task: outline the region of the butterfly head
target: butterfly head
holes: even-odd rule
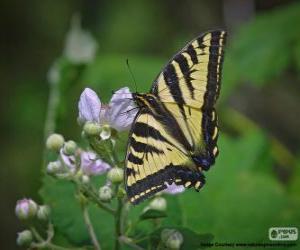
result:
[[[143,94],[145,93],[133,93],[132,96],[134,100],[137,105],[137,106],[142,107],[149,107],[152,103],[156,101],[156,97],[152,94],[147,94],[149,93]]]

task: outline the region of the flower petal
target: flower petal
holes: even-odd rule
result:
[[[80,19],[79,17],[75,15],[72,20],[71,24],[71,28],[68,32],[66,38],[64,53],[64,54],[69,60],[71,62],[75,64],[88,63],[92,61],[95,57],[98,45],[93,37],[90,33],[91,32],[86,31],[81,28]]]
[[[167,187],[163,192],[165,193],[172,194],[176,194],[181,193],[185,191],[185,189],[183,185],[177,185],[174,183],[173,183],[170,185],[166,183]]]
[[[106,112],[106,119],[112,127],[119,131],[121,131],[126,130],[130,128],[138,111],[137,107],[132,99],[132,95],[128,87],[124,87],[115,92],[111,99],[110,104],[109,102],[109,107]]]
[[[67,169],[68,170],[72,173],[75,173],[76,169],[75,160],[75,156],[73,155],[66,155],[63,151],[63,147],[60,151],[60,156],[62,161],[65,167],[66,165]]]
[[[111,168],[109,164],[105,162],[98,158],[96,154],[92,152],[85,152],[85,151],[81,153],[81,168],[84,174],[89,175],[99,175],[103,174],[109,170]]]
[[[83,92],[81,93],[80,98],[78,105],[79,113],[79,119],[81,122],[85,122],[89,121],[94,122],[99,122],[100,116],[101,106],[101,102],[96,92],[89,88],[85,88]]]

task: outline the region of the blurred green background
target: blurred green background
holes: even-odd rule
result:
[[[98,43],[97,57],[94,62],[84,67],[67,69],[68,78],[75,79],[61,89],[62,95],[57,120],[57,132],[63,133],[66,138],[80,140],[80,129],[76,122],[78,97],[85,86],[89,86],[96,90],[103,100],[108,101],[112,91],[127,85],[134,91],[134,85],[126,65],[127,58],[137,80],[139,92],[148,90],[153,80],[166,61],[187,42],[200,33],[213,28],[226,28],[229,33],[224,69],[221,97],[218,107],[221,131],[219,147],[221,152],[217,163],[207,175],[207,185],[199,194],[188,192],[176,198],[171,197],[169,203],[170,213],[176,213],[177,220],[166,220],[166,224],[181,225],[191,228],[197,232],[212,233],[218,241],[236,241],[247,242],[267,241],[267,229],[272,226],[300,226],[300,169],[300,135],[299,131],[300,125],[300,33],[298,27],[300,23],[300,4],[296,1],[279,0],[259,1],[220,0],[202,1],[193,0],[183,1],[141,1],[137,0],[123,1],[68,0],[64,1],[14,1],[2,0],[0,6],[1,38],[0,42],[1,116],[1,158],[0,179],[1,210],[0,239],[1,249],[15,249],[15,237],[21,226],[14,216],[14,207],[17,199],[30,196],[41,202],[38,192],[42,184],[42,170],[43,134],[49,87],[46,77],[49,68],[57,58],[61,58],[66,34],[70,26],[70,20],[75,12],[81,15],[83,28],[90,30]],[[70,232],[66,237],[72,242],[75,236]],[[68,222],[63,222],[56,227],[64,227]],[[80,75],[73,75],[79,71]]]

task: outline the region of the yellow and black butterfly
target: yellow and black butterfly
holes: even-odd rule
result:
[[[126,158],[125,182],[128,198],[131,203],[136,204],[154,194],[166,188],[168,184],[184,185],[186,187],[193,187],[198,191],[205,183],[205,177],[202,172],[208,170],[214,164],[218,151],[217,145],[218,131],[217,116],[214,106],[219,95],[220,89],[221,72],[223,60],[224,46],[226,39],[226,31],[217,30],[200,35],[189,43],[170,60],[153,84],[150,93],[133,93],[133,98],[139,108],[132,127],[129,139]]]

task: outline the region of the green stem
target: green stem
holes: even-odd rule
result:
[[[38,242],[39,243],[33,243],[31,244],[31,248],[36,249],[45,249],[62,250],[72,250],[70,249],[77,250],[85,250],[85,248],[77,248],[71,247],[73,248],[68,248],[60,246],[57,245],[50,242],[51,241],[51,237],[49,237],[49,235],[47,240],[44,240],[43,238],[38,232],[35,228],[36,227],[31,226],[30,229],[34,237]]]
[[[55,124],[57,109],[60,101],[59,84],[60,83],[51,83],[50,86],[48,102],[47,109],[45,124],[44,131],[44,139],[46,140],[49,135],[55,131],[55,128],[56,124]]]
[[[84,221],[85,223],[90,236],[95,249],[96,250],[101,250],[100,244],[97,238],[93,225],[92,225],[86,204],[85,204],[82,206],[83,214]]]
[[[122,217],[121,219],[122,213],[122,209],[123,205],[122,198],[118,197],[117,200],[117,208],[115,216],[115,250],[119,250],[120,249],[120,245],[119,236],[120,238],[122,234],[121,229],[121,224]],[[116,189],[116,194],[117,192],[119,187],[117,184]]]
[[[140,250],[144,250],[145,249],[134,243],[134,241],[132,239],[125,236],[122,236],[119,238],[121,242],[127,245],[132,249]]]

